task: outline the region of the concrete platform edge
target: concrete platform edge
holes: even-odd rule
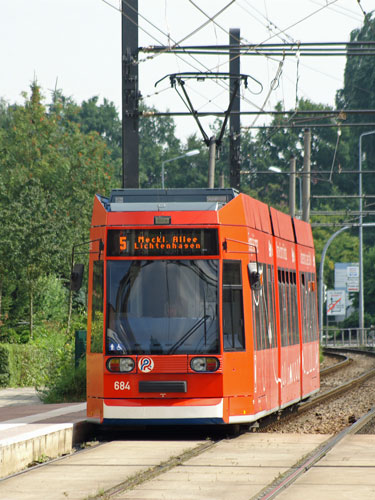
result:
[[[65,455],[72,453],[74,446],[88,439],[92,433],[93,425],[85,421],[79,421],[75,423],[55,424],[45,424],[40,428],[32,432],[27,432],[19,435],[18,439],[6,440],[0,444],[0,480],[25,469],[33,463],[39,463]]]

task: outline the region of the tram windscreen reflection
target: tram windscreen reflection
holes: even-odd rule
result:
[[[218,260],[119,260],[107,262],[107,313],[106,346],[107,354],[219,354],[218,298]]]

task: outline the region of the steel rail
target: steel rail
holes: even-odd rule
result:
[[[300,463],[296,469],[291,469],[275,484],[271,486],[271,490],[269,490],[259,496],[253,497],[259,500],[270,500],[276,497],[280,493],[296,481],[299,477],[310,469],[347,435],[357,433],[370,422],[375,418],[375,408],[373,408],[356,422],[333,437],[307,457],[305,459],[302,463]]]
[[[304,412],[334,397],[344,393],[359,385],[360,385],[370,378],[375,377],[375,369],[373,369],[364,373],[360,376],[345,383],[335,388],[314,396],[308,401],[296,403],[296,405],[288,406],[279,412],[268,416],[262,420],[254,422],[250,427],[251,430],[256,431],[262,431],[275,424],[275,422],[285,419],[291,419],[298,416]],[[334,354],[335,351],[342,352],[351,352],[361,354],[365,354],[371,356],[375,356],[375,352],[367,351],[361,351],[353,349],[331,349],[327,348],[326,352]],[[332,370],[338,369],[344,365],[339,362]]]
[[[210,449],[215,445],[217,441],[210,441],[200,445],[193,449],[172,457],[165,462],[154,466],[148,469],[143,472],[137,473],[115,486],[104,491],[97,495],[90,496],[90,499],[97,500],[109,499],[141,484],[157,477],[164,473],[165,473],[192,458],[201,454]]]
[[[324,393],[320,394],[308,401],[298,404],[297,409],[297,414],[300,414],[317,405],[343,393],[347,392],[353,388],[363,383],[370,378],[375,377],[375,369],[373,369],[368,371],[356,378],[344,383],[339,386]]]
[[[344,355],[338,354],[333,354],[329,352],[325,352],[325,354],[331,355],[330,354],[336,357],[342,358],[342,360],[335,364],[326,368],[320,370],[320,373],[321,377],[335,372],[348,365],[352,363],[353,360]]]
[[[297,413],[299,414],[333,397],[341,394],[348,391],[357,386],[360,385],[370,378],[375,377],[375,369],[371,369],[356,378],[344,383],[339,386],[324,393],[318,395],[310,400],[303,403],[299,403],[297,409]],[[375,352],[371,351],[365,351],[347,348],[334,349],[326,348],[325,351],[328,355],[329,354],[348,352],[357,354],[361,354],[372,357],[375,357]]]

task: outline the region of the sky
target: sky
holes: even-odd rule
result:
[[[29,92],[31,82],[36,78],[48,103],[54,89],[59,89],[79,103],[95,95],[113,102],[121,112],[121,17],[119,0],[0,0],[0,97],[10,103],[23,102],[22,92]],[[144,47],[152,45],[168,45],[184,40],[180,45],[207,45],[228,44],[230,28],[240,28],[242,43],[348,42],[352,30],[361,27],[365,13],[375,9],[374,0],[139,0],[139,46]],[[282,62],[282,57],[242,56],[241,61],[241,72],[250,76],[248,89],[241,88],[241,111],[271,110],[279,101],[286,110],[295,109],[296,98],[306,98],[314,102],[334,106],[336,90],[343,87],[344,57],[287,57]],[[139,58],[140,83],[139,87],[145,103],[162,111],[186,111],[186,107],[167,78],[155,87],[155,83],[167,75],[185,71],[229,71],[228,58],[223,56],[178,56],[167,53],[150,58],[142,52]],[[186,87],[195,108],[199,111],[224,111],[228,105],[229,93],[225,80],[202,81],[188,80]],[[192,117],[176,118],[177,134],[182,140],[191,133],[200,133]],[[241,117],[241,126],[264,124],[265,118]],[[203,123],[206,132],[213,119],[205,119]],[[219,13],[212,23],[206,21]]]

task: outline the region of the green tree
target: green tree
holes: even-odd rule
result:
[[[32,334],[33,305],[38,279],[44,275],[53,275],[68,279],[70,272],[70,261],[71,249],[74,242],[87,241],[89,232],[93,199],[96,192],[108,193],[114,169],[109,148],[97,132],[82,133],[80,125],[67,120],[63,104],[56,102],[53,110],[47,113],[38,85],[33,82],[30,99],[25,93],[25,105],[8,107],[6,116],[7,126],[1,127],[3,122],[0,118],[0,210],[6,215],[4,224],[0,231],[2,242],[0,253],[0,272],[7,277],[11,274],[15,288],[7,287],[7,293],[11,293],[13,300],[8,300],[10,316],[14,319],[25,313],[24,289],[27,288],[29,300],[30,329]]]
[[[347,57],[344,75],[344,87],[338,91],[336,97],[337,107],[344,109],[356,109],[360,110],[375,109],[375,91],[374,87],[375,73],[375,62],[373,57],[364,55],[353,57]],[[365,174],[366,170],[372,171],[375,170],[375,135],[371,135],[362,139],[362,148],[364,155],[362,163],[363,175],[363,193],[372,196],[375,194],[375,184],[374,175],[371,173]],[[350,35],[350,42],[358,42],[357,51],[364,47],[359,42],[373,42],[375,34],[375,11],[366,15],[363,24],[360,28],[353,30]],[[352,162],[352,169],[357,169],[359,162],[358,152],[359,148],[359,137],[363,132],[367,132],[375,127],[357,127],[352,129],[350,133],[349,152]],[[373,232],[364,232],[364,239],[367,245],[373,246],[375,240]],[[361,123],[369,121],[367,115],[355,115],[350,117],[352,122]],[[365,213],[366,209],[373,210],[374,202],[371,198],[362,202]],[[358,176],[355,176],[353,185],[358,193]],[[364,222],[370,222],[369,217],[365,215]]]
[[[122,136],[121,122],[116,108],[114,103],[104,98],[102,103],[99,104],[99,97],[95,96],[85,101],[79,105],[71,98],[66,98],[60,89],[52,94],[52,102],[49,108],[51,114],[56,113],[70,126],[74,123],[78,125],[83,134],[89,134],[95,131],[104,140],[109,149],[114,170],[113,187],[120,187],[122,176],[121,168],[122,154],[121,150]]]
[[[161,167],[162,161],[171,157],[181,155],[181,144],[178,138],[176,137],[175,124],[171,117],[160,117],[152,115],[156,110],[153,108],[148,108],[142,105],[140,108],[142,114],[139,123],[139,129],[140,145],[139,150],[140,162],[139,166],[140,174],[140,186],[143,188],[154,188],[161,187]],[[173,187],[170,183],[167,187]]]

